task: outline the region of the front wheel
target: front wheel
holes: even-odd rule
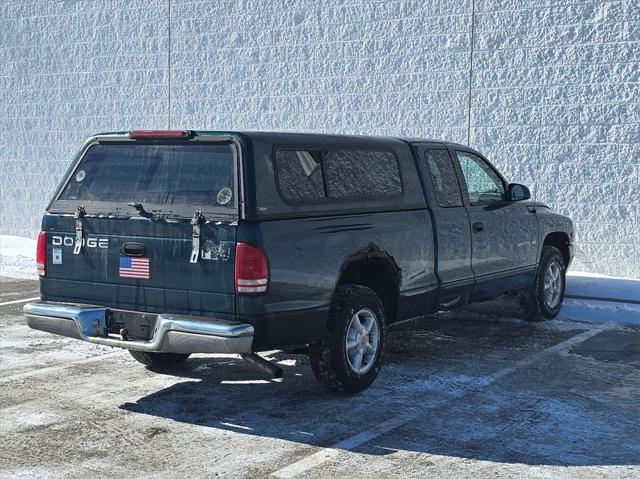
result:
[[[134,359],[148,367],[155,369],[162,369],[174,367],[182,363],[190,356],[189,354],[169,353],[161,353],[141,351],[133,350],[129,350],[129,352]]]
[[[520,297],[521,306],[527,318],[532,320],[554,319],[560,311],[564,299],[566,279],[565,274],[565,267],[562,255],[558,249],[552,246],[544,246],[542,251],[541,258],[533,288],[522,293]]]
[[[345,285],[337,288],[331,306],[327,331],[321,340],[309,346],[309,355],[312,369],[317,380],[328,389],[341,392],[354,393],[364,390],[374,382],[381,368],[385,345],[386,321],[384,308],[376,293],[367,287],[358,285]]]

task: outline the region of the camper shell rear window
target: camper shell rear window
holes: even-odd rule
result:
[[[51,212],[73,212],[80,205],[84,206],[88,214],[135,214],[127,204],[136,202],[142,204],[146,210],[167,216],[191,217],[197,209],[206,215],[226,215],[237,216],[238,204],[237,193],[236,150],[232,142],[176,142],[98,141],[87,148],[50,207]]]

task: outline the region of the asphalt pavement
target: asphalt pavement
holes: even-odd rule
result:
[[[0,280],[0,478],[188,477],[414,477],[621,478],[640,477],[640,326],[586,322],[579,317],[538,323],[524,321],[511,300],[503,299],[402,324],[391,331],[384,370],[371,388],[356,396],[335,396],[324,391],[316,384],[305,355],[272,352],[262,354],[286,370],[282,380],[272,380],[237,356],[195,356],[179,368],[162,372],[152,372],[133,360],[128,353],[28,329],[20,313],[26,299],[38,296],[36,281]]]

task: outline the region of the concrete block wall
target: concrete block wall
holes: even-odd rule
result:
[[[77,150],[92,132],[119,130],[134,125],[146,128],[166,126],[168,111],[168,6],[166,0],[62,1],[0,1],[0,233],[34,237],[39,229],[40,217],[54,190]]]
[[[472,82],[471,143],[486,153],[508,177],[531,185],[535,198],[549,204],[556,210],[573,218],[577,232],[577,269],[633,278],[640,277],[640,4],[637,0],[620,1],[475,0],[475,22]]]
[[[74,153],[88,135],[95,132],[136,128],[264,129],[425,136],[471,144],[485,152],[509,179],[529,184],[536,198],[573,217],[579,233],[577,269],[640,278],[640,70],[640,3],[636,0],[427,0],[361,1],[171,0],[13,1],[0,4],[0,234],[36,235],[40,213]]]

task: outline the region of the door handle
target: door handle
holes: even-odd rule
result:
[[[472,224],[472,228],[473,232],[478,233],[484,230],[484,226],[482,222],[475,222]]]
[[[139,257],[144,256],[146,251],[146,247],[143,243],[127,242],[123,244],[122,250],[125,255],[130,256]]]

